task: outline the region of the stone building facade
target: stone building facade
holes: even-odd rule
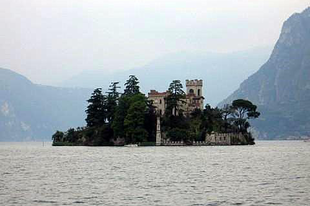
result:
[[[187,103],[181,105],[181,109],[183,110],[185,115],[188,115],[197,108],[202,110],[204,109],[204,105],[203,88],[203,80],[199,80],[195,79],[196,80],[186,80],[186,97],[183,101]],[[148,94],[148,99],[153,101],[153,105],[155,106],[158,115],[161,116],[164,114],[167,105],[165,100],[169,93],[168,91],[164,92],[159,92],[155,90],[151,90]]]

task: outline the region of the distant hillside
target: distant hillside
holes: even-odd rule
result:
[[[179,79],[184,83],[186,79],[204,79],[204,93],[207,103],[214,105],[226,97],[236,89],[237,89],[240,83],[259,68],[267,59],[270,54],[271,50],[270,48],[261,48],[245,51],[225,54],[211,53],[197,53],[183,52],[167,55],[153,61],[141,68],[132,69],[128,71],[124,71],[108,74],[104,71],[94,71],[84,72],[65,82],[60,86],[73,87],[96,87],[104,85],[108,86],[111,81],[120,81],[122,86],[130,74],[136,75],[140,81],[142,91],[146,93],[151,89],[165,91],[168,87],[171,81],[175,79]]]
[[[63,130],[71,127],[75,127],[85,125],[84,121],[85,117],[86,100],[89,98],[92,91],[89,89],[76,89],[60,88],[38,85],[34,84],[25,77],[7,69],[0,69],[0,141],[14,141],[37,140],[51,140],[51,136],[55,131],[57,129]]]
[[[248,99],[259,105],[259,108],[262,112],[260,120],[253,122],[254,128],[258,131],[261,138],[286,138],[290,136],[310,136],[310,45],[310,7],[301,13],[297,13],[291,16],[283,25],[280,37],[276,44],[272,53],[269,59],[260,69],[241,84],[239,89],[237,90],[219,105],[231,102],[233,99],[244,98]]]

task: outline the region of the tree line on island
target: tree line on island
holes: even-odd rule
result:
[[[122,94],[118,92],[119,86],[119,82],[112,82],[106,94],[103,94],[101,88],[95,89],[90,97],[86,111],[87,116],[86,121],[87,125],[85,127],[71,128],[65,132],[57,131],[52,137],[54,147],[63,145],[72,146],[77,145],[92,146],[107,146],[133,144],[148,145],[155,145],[157,113],[152,101],[149,100],[144,94],[140,92],[139,81],[134,75],[130,75],[128,80],[124,83],[125,88]],[[170,85],[168,89],[168,94],[165,100],[166,104],[166,109],[164,114],[161,118],[161,128],[165,138],[171,141],[182,141],[189,145],[194,141],[204,141],[207,133],[215,132],[224,133],[241,133],[245,135],[248,144],[254,144],[254,140],[248,130],[250,126],[249,119],[253,119],[258,117],[260,113],[256,111],[257,107],[249,101],[241,99],[233,101],[231,105],[225,105],[222,109],[218,108],[213,108],[209,105],[206,105],[204,110],[196,109],[189,115],[184,115],[181,104],[187,104],[184,100],[186,95],[180,80],[174,80]]]

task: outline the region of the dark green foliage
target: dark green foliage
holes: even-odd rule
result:
[[[234,123],[238,128],[239,132],[241,132],[245,133],[250,126],[250,123],[246,120],[251,119],[258,118],[260,114],[260,113],[256,111],[257,107],[256,105],[252,104],[252,102],[242,99],[238,99],[233,101],[231,109],[232,109],[232,113],[231,114],[234,119]]]
[[[146,130],[143,128],[145,119],[146,107],[146,101],[134,101],[136,102],[132,102],[128,110],[128,112],[124,121],[124,130],[126,138],[126,142],[130,142],[134,143],[139,142],[146,141],[148,136]]]
[[[70,128],[65,134],[64,136],[65,136],[66,141],[71,142],[75,142],[77,139],[76,134],[74,128]]]
[[[217,108],[213,108],[209,105],[206,105],[206,106],[203,112],[203,116],[202,118],[203,120],[202,125],[203,123],[205,130],[206,128],[206,132],[210,133],[213,131],[217,132],[221,132],[222,130],[223,121],[220,108],[215,107]]]
[[[112,124],[112,128],[114,132],[114,136],[115,138],[119,137],[123,137],[125,136],[124,129],[124,121],[126,117],[127,113],[127,109],[128,110],[130,106],[129,97],[127,96],[123,96],[119,99],[119,103],[116,109],[114,116],[114,120]]]
[[[53,142],[72,142],[70,143],[76,142],[77,139],[75,131],[73,128],[70,128],[69,130],[64,133],[60,131],[56,131],[56,132],[52,137]]]
[[[139,84],[138,80],[134,75],[130,75],[129,78],[125,84],[124,95],[132,95],[140,93],[138,84]]]
[[[181,141],[188,142],[189,140],[189,134],[188,130],[184,129],[176,128],[174,128],[170,130],[167,133],[167,137],[172,141]]]
[[[190,135],[189,131],[190,127],[190,123],[188,118],[182,115],[176,115],[178,116],[170,115],[165,115],[162,122],[162,128],[164,132],[166,132],[168,138],[173,141],[180,141],[182,140],[186,142],[187,141],[190,139],[189,135]]]
[[[98,88],[94,90],[90,99],[86,101],[89,103],[89,104],[86,111],[87,115],[86,122],[87,122],[87,126],[90,127],[103,125],[105,123],[106,115],[105,109],[104,106],[104,102],[106,101],[106,97],[102,95],[102,89],[100,88]]]
[[[154,135],[155,125],[151,125],[156,122],[155,117],[155,111],[153,106],[147,99],[144,94],[139,92],[138,82],[135,76],[130,76],[130,78],[125,85],[126,87],[124,94],[120,97],[118,106],[116,109],[112,126],[114,133],[114,138],[120,137],[125,138],[126,143],[132,143],[141,142],[149,140],[152,141]]]
[[[206,105],[205,109],[202,112],[198,109],[194,110],[189,117],[182,116],[167,115],[163,118],[162,123],[162,128],[165,133],[166,131],[166,137],[173,141],[182,141],[186,142],[199,141],[204,141],[206,133],[216,132],[221,133],[225,133],[230,132],[237,133],[242,132],[246,138],[248,143],[251,144],[255,142],[251,135],[247,130],[250,126],[249,122],[246,120],[255,118],[260,114],[256,110],[256,106],[250,102],[246,100],[239,100],[235,102],[234,106],[227,105],[225,108],[221,109],[217,108],[213,108],[209,105]],[[241,112],[241,117],[239,114],[238,119],[235,115],[236,112]],[[242,125],[241,129],[239,129],[238,125]],[[243,111],[247,111],[244,114]]]
[[[54,133],[52,137],[53,142],[58,142],[63,141],[64,135],[64,133],[60,131],[56,131],[55,135]]]
[[[188,123],[188,119],[186,117],[182,116],[165,116],[163,120],[163,124],[164,128],[166,128],[168,130],[172,128],[181,128],[188,129],[189,127]]]
[[[117,82],[111,83],[107,96],[103,96],[100,88],[95,89],[91,96],[87,110],[86,127],[76,129],[71,128],[65,132],[57,131],[52,137],[53,141],[53,145],[63,146],[68,145],[81,145],[94,146],[119,145],[137,143],[141,145],[154,145],[156,133],[156,126],[157,118],[154,106],[147,99],[144,94],[139,92],[138,79],[134,76],[130,76],[130,79],[125,83],[126,88],[124,93],[119,97]],[[217,132],[237,131],[246,134],[247,141],[254,144],[254,140],[246,130],[250,125],[247,120],[255,118],[259,116],[259,112],[256,111],[256,106],[246,100],[238,100],[234,101],[232,106],[227,106],[222,110],[218,108],[213,108],[208,104],[203,111],[197,109],[192,112],[190,116],[184,116],[180,107],[185,98],[180,81],[176,80],[170,84],[169,91],[167,112],[161,122],[163,134],[169,141],[182,141],[189,145],[194,141],[204,141],[206,133]]]
[[[148,142],[155,142],[156,130],[156,126],[157,120],[155,107],[153,106],[151,101],[147,101],[146,103],[147,105],[146,109],[145,118],[144,127],[148,133]]]
[[[118,86],[119,82],[112,82],[109,89],[108,94],[108,95],[105,102],[106,118],[107,123],[111,124],[113,121],[114,115],[117,105],[119,97],[119,93],[117,91],[118,88],[121,88]]]
[[[124,93],[120,98],[114,114],[114,120],[112,124],[113,129],[115,138],[120,137],[125,138],[127,144],[129,143],[146,140],[148,136],[148,132],[144,128],[145,124],[145,120],[147,112],[147,99],[144,94],[139,92],[138,79],[133,75],[131,75],[125,84],[125,88]]]
[[[232,126],[233,118],[231,118],[231,114],[235,111],[234,110],[231,105],[227,104],[226,103],[222,109],[221,108],[221,113],[223,121],[223,126],[222,124],[224,132],[232,132],[236,130],[236,129],[233,124]]]
[[[180,81],[181,80],[173,80],[168,89],[169,94],[166,99],[167,105],[166,111],[165,114],[168,115],[172,115],[176,116],[178,115],[182,115],[181,105],[186,103],[184,100],[186,96],[185,97],[185,92],[183,91],[183,87]]]
[[[204,128],[203,121],[205,119],[203,114],[201,110],[199,109],[195,109],[191,114],[189,122],[189,139],[192,141],[204,141],[205,139],[203,134],[205,134],[203,128]]]
[[[113,131],[110,126],[106,125],[104,125],[98,128],[94,128],[93,130],[94,130],[92,134],[94,134],[88,138],[92,141],[90,141],[90,145],[97,146],[113,145],[111,141],[110,143],[110,138],[113,137]]]

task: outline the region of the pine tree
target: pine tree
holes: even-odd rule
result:
[[[112,82],[110,86],[109,87],[108,95],[105,103],[106,117],[106,121],[111,124],[112,124],[114,116],[114,112],[115,113],[119,98],[119,94],[117,91],[118,88],[121,88],[118,86],[119,82]]]
[[[182,112],[180,108],[181,105],[187,103],[184,101],[185,97],[185,93],[182,88],[183,88],[182,84],[181,84],[180,80],[173,80],[168,89],[169,94],[166,99],[167,103],[167,110],[166,114],[172,115],[176,116]]]
[[[132,75],[130,75],[128,80],[127,80],[125,84],[124,95],[134,95],[140,93],[139,86],[138,87],[139,82],[136,76]]]
[[[86,121],[88,127],[99,126],[103,125],[105,123],[106,115],[107,117],[104,106],[106,100],[107,100],[106,96],[102,95],[102,89],[100,88],[98,88],[94,90],[90,99],[86,101],[89,103],[89,104],[86,111],[87,115]]]
[[[260,112],[257,111],[257,106],[252,103],[251,101],[242,99],[236,99],[238,100],[234,100],[232,104],[232,108],[233,110],[232,115],[234,119],[234,123],[238,128],[240,133],[241,132],[246,133],[248,128],[250,127],[250,123],[247,121],[250,119],[254,119],[259,117],[260,116]]]

